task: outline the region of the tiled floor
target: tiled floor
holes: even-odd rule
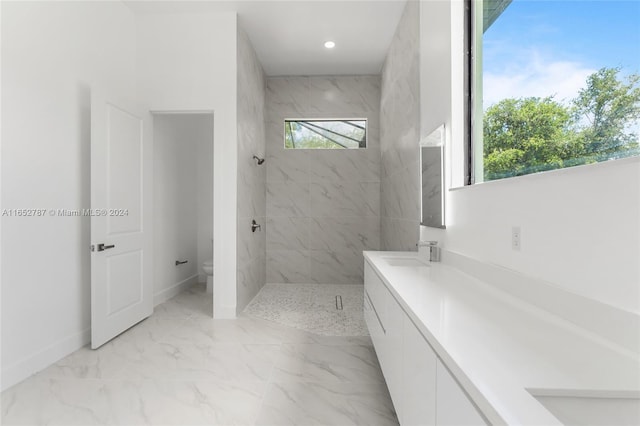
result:
[[[246,308],[244,312],[251,317],[272,321],[277,323],[323,335],[334,336],[367,336],[368,332],[363,315],[363,285],[296,284],[266,284]],[[340,297],[336,303],[336,296]]]
[[[233,320],[211,320],[211,299],[198,289],[183,293],[156,308],[154,315],[96,351],[83,348],[38,374],[1,394],[2,409],[1,424],[91,425],[96,424],[127,425],[355,425],[389,425],[398,423],[374,352],[368,337],[346,337],[322,336],[261,320],[246,317]]]

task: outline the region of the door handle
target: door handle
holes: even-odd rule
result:
[[[106,245],[102,243],[101,243],[97,245],[97,250],[98,252],[103,251],[109,249],[111,249],[115,247],[115,245]]]

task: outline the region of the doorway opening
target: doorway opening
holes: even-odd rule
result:
[[[154,200],[153,204],[154,248],[154,295],[155,313],[162,315],[164,311],[177,311],[213,317],[213,158],[214,118],[212,112],[157,112],[153,112],[154,162]]]

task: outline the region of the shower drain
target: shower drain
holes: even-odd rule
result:
[[[339,310],[343,310],[342,296],[338,295],[335,297],[336,309]]]

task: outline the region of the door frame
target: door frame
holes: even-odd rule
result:
[[[151,127],[155,130],[155,117],[165,115],[210,115],[212,119],[211,137],[212,139],[212,151],[215,150],[215,114],[214,110],[204,109],[150,109],[149,112],[152,118]],[[212,189],[214,188],[215,176],[215,163],[214,165],[215,152],[214,155],[211,159],[211,163],[213,171],[213,176]],[[215,234],[214,222],[215,212],[215,202],[213,202],[213,214],[211,220],[212,234]],[[215,281],[214,279],[214,288],[211,294],[212,298],[215,296]],[[155,179],[152,188],[155,194],[156,186]],[[214,272],[216,268],[215,259],[212,251],[212,255],[214,262]],[[203,265],[197,265],[198,271]],[[154,145],[155,143],[155,131],[154,133]],[[215,312],[211,312],[212,318]]]

